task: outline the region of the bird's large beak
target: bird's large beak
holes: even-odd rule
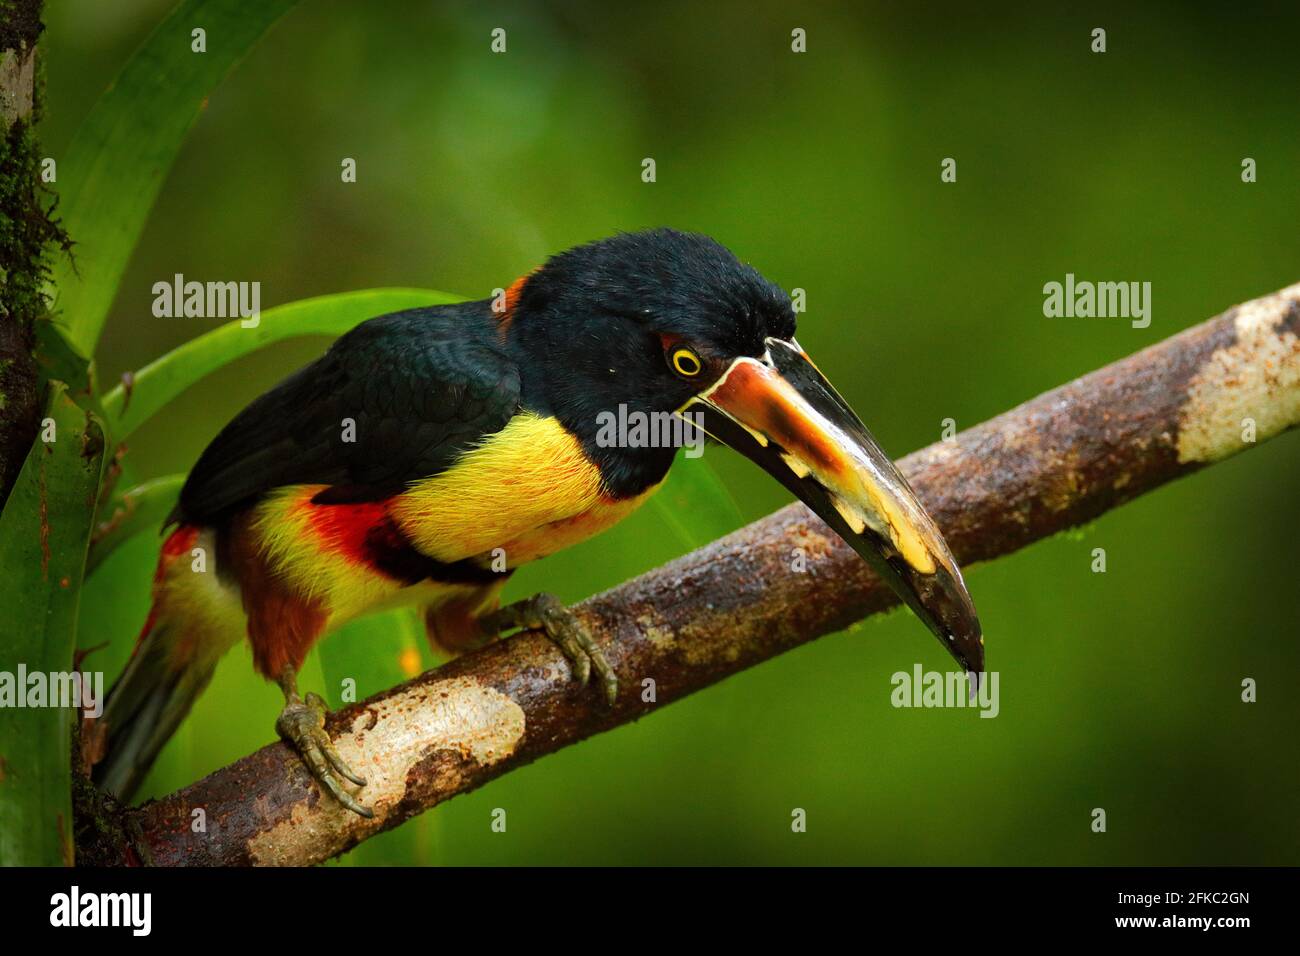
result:
[[[983,671],[983,645],[979,621],[960,572],[938,528],[903,477],[859,419],[796,343],[769,337],[763,358],[738,357],[715,383],[678,410],[710,435],[755,461],[785,485],[877,570],[966,670],[976,673]]]

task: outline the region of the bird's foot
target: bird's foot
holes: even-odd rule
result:
[[[618,691],[618,680],[613,668],[587,629],[573,612],[567,608],[552,594],[540,593],[530,598],[505,606],[486,616],[480,624],[491,633],[496,634],[513,628],[540,629],[560,648],[570,662],[575,676],[581,686],[587,687],[593,669],[601,684],[606,702],[610,707],[614,704]]]
[[[362,805],[343,786],[340,775],[358,786],[364,786],[366,781],[349,768],[339,755],[324,727],[327,708],[324,700],[315,693],[307,694],[305,700],[299,700],[295,691],[288,699],[276,722],[276,728],[278,735],[297,751],[309,771],[323,789],[328,792],[344,806],[365,818],[373,818],[373,811]]]

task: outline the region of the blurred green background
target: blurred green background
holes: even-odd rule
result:
[[[709,232],[784,287],[808,290],[798,337],[895,456],[937,440],[945,417],[964,428],[1242,301],[1300,280],[1300,142],[1293,9],[1210,11],[1179,5],[1056,12],[906,5],[654,4],[303,3],[287,16],[211,98],[161,195],[100,344],[100,373],[109,381],[218,322],[153,318],[151,284],[169,278],[261,280],[263,308],[319,293],[386,285],[424,286],[480,298],[568,245],[657,224]],[[989,666],[1001,673],[1001,716],[890,707],[891,673],[950,663],[915,619],[898,614],[816,642],[656,714],[517,771],[360,848],[345,863],[1297,864],[1300,856],[1297,678],[1300,674],[1299,436],[1286,436],[1111,513],[1092,526],[967,573],[986,630]],[[167,0],[66,0],[48,5],[45,151],[57,158],[113,73],[169,8]],[[247,358],[194,388],[133,438],[129,459],[138,478],[186,470],[229,416],[325,344],[300,340]],[[168,792],[271,740],[280,694],[255,676],[243,648],[232,654],[151,777],[148,794]],[[516,575],[507,596],[545,588],[573,601],[679,554],[689,545],[648,509],[605,536]],[[91,579],[83,612],[83,646],[112,642],[92,663],[115,671],[143,621],[158,538],[142,535]],[[1119,319],[1044,319],[1042,286],[1070,272],[1082,279],[1151,281],[1154,321],[1142,331]],[[306,673],[336,703],[338,669],[373,655],[380,676],[422,638],[388,620],[327,638]],[[750,521],[786,502],[781,487],[721,449],[707,456]],[[489,53],[489,31],[507,28],[508,54]],[[1108,29],[1108,53],[1090,53],[1090,30]],[[1259,681],[1259,703],[1240,702],[1243,677]],[[940,183],[942,158],[957,158],[958,182]],[[1108,833],[1091,833],[1091,808],[1107,809]],[[808,53],[790,52],[791,28],[807,30]],[[340,182],[342,158],[357,159],[358,182]],[[1259,182],[1242,184],[1240,163],[1255,157]],[[658,182],[640,181],[642,158],[656,158]],[[1108,573],[1090,572],[1095,547],[1107,549]],[[807,833],[790,832],[794,807],[808,811]],[[508,810],[507,833],[489,829],[496,807]]]

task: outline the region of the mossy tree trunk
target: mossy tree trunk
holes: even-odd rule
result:
[[[0,0],[0,506],[5,502],[36,436],[42,405],[34,350],[37,322],[47,307],[42,288],[48,275],[51,252],[65,244],[50,214],[52,198],[41,181],[41,161],[34,127],[40,116],[41,84],[36,42],[43,28],[41,20],[42,0]]]
[[[81,582],[103,471],[105,437],[101,421],[76,403],[64,378],[85,379],[86,363],[54,350],[52,364],[37,343],[49,341],[47,286],[54,257],[68,251],[69,241],[52,217],[54,198],[42,175],[45,167],[34,131],[40,116],[41,72],[36,43],[42,30],[42,0],[0,0],[0,672],[40,676],[35,684],[19,676],[14,688],[21,699],[0,708],[0,866],[73,863],[70,754],[72,730],[83,695],[51,692],[71,678]]]

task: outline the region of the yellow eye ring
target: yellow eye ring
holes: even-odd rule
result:
[[[694,351],[688,348],[678,348],[671,354],[671,363],[674,370],[680,375],[687,378],[695,377],[703,370],[703,362]]]

